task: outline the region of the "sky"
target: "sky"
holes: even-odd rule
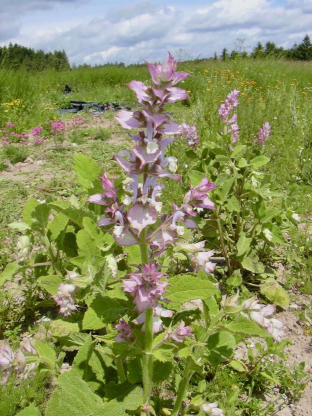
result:
[[[229,51],[240,48],[250,52],[260,40],[264,45],[268,40],[274,42],[279,46],[289,48],[300,42],[307,33],[312,39],[312,0],[140,0],[136,1],[122,0],[0,0],[0,46],[16,43],[36,50],[41,49],[46,52],[64,49],[71,64],[104,64],[108,62],[141,63],[145,60],[152,62],[166,60],[168,50],[177,58],[182,59],[208,58],[213,56],[216,51],[219,56],[225,46]]]

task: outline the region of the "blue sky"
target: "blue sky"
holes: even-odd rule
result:
[[[273,41],[279,46],[290,47],[296,42],[300,42],[306,34],[312,35],[312,0],[140,0],[136,1],[122,0],[0,0],[0,46],[7,45],[11,42],[46,51],[65,50],[71,63],[102,64],[108,62],[122,61],[126,64],[165,59],[169,49],[175,56],[194,58],[198,56],[205,57],[213,56],[214,52],[220,54],[223,48],[234,49],[238,39],[243,39],[243,46],[248,52],[259,42]]]

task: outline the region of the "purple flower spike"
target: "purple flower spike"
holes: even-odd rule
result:
[[[70,316],[72,313],[77,311],[77,308],[75,304],[75,300],[73,296],[73,294],[75,290],[75,286],[72,284],[65,284],[61,283],[58,288],[59,289],[57,295],[58,296],[53,296],[53,298],[60,307],[60,311],[59,312],[65,316]]]
[[[198,145],[199,141],[198,130],[197,132],[196,126],[192,126],[185,124],[187,123],[182,123],[179,127],[179,134],[188,141],[187,142],[187,143],[189,147],[195,147]]]
[[[169,52],[169,57],[167,61],[162,64],[158,64],[154,65],[149,63],[146,63],[148,67],[150,74],[151,74],[153,83],[158,86],[164,84],[168,87],[172,86],[184,79],[190,76],[188,73],[182,72],[175,72],[178,64]]]
[[[221,120],[224,124],[229,125],[228,133],[232,133],[232,143],[235,143],[238,139],[239,131],[239,127],[237,123],[237,115],[235,114],[231,116],[232,111],[239,105],[238,97],[240,93],[239,91],[235,89],[229,93],[225,100],[224,104],[220,104],[219,113]]]
[[[117,191],[119,190],[114,187],[114,181],[112,181],[108,178],[107,173],[104,173],[103,177],[101,178],[103,190],[104,190],[103,194],[95,194],[89,197],[87,201],[91,203],[100,204],[100,205],[109,206],[115,203],[117,198]]]
[[[154,263],[149,265],[144,265],[141,273],[130,273],[130,279],[123,280],[124,287],[124,291],[129,293],[134,299],[136,305],[136,309],[138,312],[142,312],[146,309],[150,308],[154,308],[157,304],[159,299],[161,299],[166,287],[169,283],[161,281],[161,279],[165,274],[156,271],[157,267]]]
[[[185,337],[189,337],[191,334],[191,327],[185,325],[184,321],[181,321],[177,328],[175,328],[171,333],[170,330],[166,336],[166,339],[171,339],[178,343],[182,343],[183,342]]]
[[[214,209],[215,207],[214,203],[207,197],[207,193],[212,190],[216,188],[216,185],[212,183],[205,177],[195,188],[191,187],[189,192],[184,196],[183,203],[183,207],[186,213],[192,216],[197,216],[193,209],[195,208],[199,208]]]
[[[265,141],[268,140],[271,132],[271,127],[269,123],[270,122],[265,122],[262,127],[262,128],[259,129],[258,137],[255,139],[253,143],[256,144],[263,146],[265,145]]]
[[[132,329],[130,325],[126,323],[127,322],[123,319],[120,319],[120,323],[115,326],[115,329],[119,331],[119,332],[115,338],[115,341],[120,343],[125,342],[126,342],[129,340],[133,340],[134,338]]]

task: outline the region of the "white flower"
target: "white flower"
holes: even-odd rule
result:
[[[116,237],[120,237],[123,231],[124,226],[123,228],[123,226],[119,226],[115,225],[113,231],[113,233]]]
[[[159,149],[158,141],[154,139],[153,140],[147,143],[146,149],[146,153],[148,154],[152,154],[156,153]]]
[[[178,159],[172,156],[169,156],[167,159],[168,163],[168,167],[171,172],[174,173],[177,171],[178,167]]]
[[[265,229],[264,228],[263,233],[265,236],[265,237],[268,241],[272,241],[272,234],[270,230],[269,229]]]
[[[293,213],[292,217],[295,221],[300,222],[301,220],[301,218],[299,214],[295,213]]]

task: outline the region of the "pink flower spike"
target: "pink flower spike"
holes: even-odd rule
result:
[[[135,203],[130,209],[127,216],[131,226],[140,232],[149,225],[154,224],[157,220],[157,215],[156,210],[152,207],[148,205],[144,205],[140,203]]]
[[[119,324],[116,325],[114,329],[118,330],[119,332],[115,338],[115,341],[118,342],[123,343],[121,342],[126,342],[129,340],[130,340],[134,339],[133,332],[131,327],[129,324],[128,325],[124,319],[120,319],[120,320]]]

